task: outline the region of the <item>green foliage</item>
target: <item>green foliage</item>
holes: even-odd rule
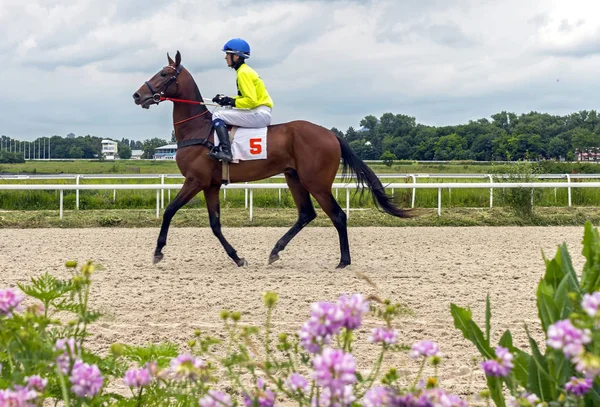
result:
[[[585,359],[587,366],[600,367],[600,333],[597,315],[591,318],[582,308],[581,304],[585,294],[591,294],[600,290],[600,241],[597,229],[593,228],[590,222],[586,222],[583,243],[583,251],[586,261],[580,280],[574,269],[566,245],[559,246],[553,259],[544,258],[547,270],[539,283],[536,294],[538,314],[543,331],[547,333],[551,326],[561,321],[571,321],[574,327],[592,331],[592,340],[576,358],[569,357],[561,350],[548,345],[540,346],[531,335],[527,326],[524,327],[529,341],[530,354],[513,346],[511,333],[506,329],[499,342],[499,346],[506,348],[513,354],[514,367],[508,376],[486,376],[490,396],[497,406],[506,406],[504,386],[521,407],[527,405],[523,398],[523,391],[527,394],[535,394],[541,401],[553,406],[596,406],[600,400],[600,387],[597,378],[593,383],[592,389],[581,399],[565,390],[565,386],[573,376],[582,376],[584,368],[577,367],[577,362]],[[462,332],[465,338],[472,342],[485,360],[494,360],[497,356],[491,348],[489,335],[490,329],[491,312],[488,295],[486,303],[486,336],[473,320],[470,310],[451,304],[451,311],[456,328]]]
[[[23,163],[26,161],[25,160],[22,153],[14,152],[9,152],[5,150],[0,150],[0,163],[14,164],[15,163]]]
[[[118,148],[118,152],[119,158],[124,159],[130,159],[132,155],[132,151],[130,147],[128,145],[124,144],[119,144]]]
[[[516,215],[526,218],[532,217],[534,213],[534,201],[539,200],[543,192],[539,189],[515,188],[499,188],[498,195],[502,202],[512,209]],[[539,174],[539,168],[536,164],[521,161],[517,164],[494,171],[494,183],[529,183],[538,181],[537,174]]]
[[[415,118],[400,114],[385,113],[379,118],[369,115],[360,120],[360,131],[351,127],[342,135],[350,144],[362,159],[375,159],[387,150],[393,152],[399,159],[422,160],[471,160],[500,161],[548,159],[557,160],[563,159],[574,160],[576,152],[600,152],[600,118],[595,110],[578,112],[563,116],[534,112],[519,115],[505,111],[491,115],[491,120],[484,118],[459,125],[436,127],[417,124]],[[366,141],[370,143],[370,148],[365,148]]]
[[[391,151],[387,150],[378,158],[381,160],[383,160],[384,164],[389,167],[391,167],[393,164],[394,160],[398,159],[397,158]]]

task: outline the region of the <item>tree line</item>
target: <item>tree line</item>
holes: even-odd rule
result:
[[[101,138],[90,135],[65,138],[57,135],[49,137],[38,138],[33,141],[23,141],[3,135],[0,138],[0,163],[12,163],[23,162],[27,159],[103,159],[101,141],[108,138]],[[118,154],[121,159],[129,159],[132,155],[132,150],[143,150],[142,158],[152,158],[156,148],[166,144],[166,140],[158,138],[142,141],[130,140],[126,138],[115,140],[118,144]]]
[[[563,116],[534,112],[519,115],[504,111],[485,118],[458,125],[446,126],[430,126],[418,123],[414,117],[402,114],[385,113],[379,118],[369,114],[361,120],[359,130],[352,127],[343,132],[334,127],[332,131],[347,141],[360,158],[367,160],[444,160],[506,161],[555,159],[576,160],[578,154],[583,153],[587,159],[600,159],[600,117],[595,110],[584,110]],[[38,139],[32,142],[24,142],[2,135],[0,139],[0,161],[36,158],[80,158],[89,159],[102,158],[101,138],[90,135],[66,138],[55,136]],[[118,142],[118,151],[121,158],[131,158],[131,150],[143,150],[142,158],[152,158],[155,149],[168,143],[166,139],[156,138],[140,141],[123,138]],[[169,141],[175,142],[173,132]]]
[[[594,159],[600,150],[600,118],[595,110],[578,112],[563,116],[534,112],[518,115],[505,111],[492,115],[490,119],[484,118],[463,124],[450,126],[429,126],[417,123],[414,117],[401,114],[384,113],[379,119],[371,114],[360,120],[360,129],[348,128],[345,133],[335,128],[330,129],[348,142],[353,150],[363,159],[378,160],[457,160],[502,161],[556,159],[575,160],[578,153],[588,153],[589,158]]]

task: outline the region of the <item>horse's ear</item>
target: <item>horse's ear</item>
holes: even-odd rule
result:
[[[181,61],[181,55],[179,51],[179,49],[176,54],[175,66],[178,67],[180,65]]]
[[[170,57],[168,52],[167,51],[168,63],[169,65],[173,65],[174,63],[174,62],[171,57]]]

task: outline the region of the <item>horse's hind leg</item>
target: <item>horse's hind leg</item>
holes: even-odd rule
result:
[[[166,244],[169,227],[172,219],[176,212],[194,197],[202,188],[193,182],[186,180],[182,188],[174,199],[167,207],[163,215],[163,220],[156,247],[153,261],[155,265],[163,259],[162,249]]]
[[[308,192],[300,182],[296,171],[293,170],[285,173],[286,181],[292,194],[295,203],[298,209],[298,217],[297,221],[288,231],[283,237],[281,237],[275,245],[269,257],[269,265],[279,259],[278,253],[283,250],[284,250],[287,245],[302,229],[317,216]]]
[[[339,205],[332,194],[330,188],[319,190],[314,190],[311,188],[311,193],[315,198],[323,210],[331,219],[338,233],[339,237],[341,256],[340,262],[336,268],[343,268],[351,264],[350,252],[347,229],[347,217],[345,213]]]
[[[244,258],[239,258],[236,251],[227,241],[224,237],[221,231],[220,216],[220,209],[219,192],[220,186],[212,186],[204,191],[209,217],[210,226],[213,232],[229,256],[239,267],[248,265]]]

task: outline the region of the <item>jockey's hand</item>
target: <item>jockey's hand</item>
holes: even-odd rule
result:
[[[213,104],[214,103],[220,104],[221,99],[225,97],[225,95],[221,94],[217,94],[212,100]]]
[[[227,96],[223,96],[215,103],[217,103],[222,106],[230,106],[235,107],[235,98],[232,98]]]

